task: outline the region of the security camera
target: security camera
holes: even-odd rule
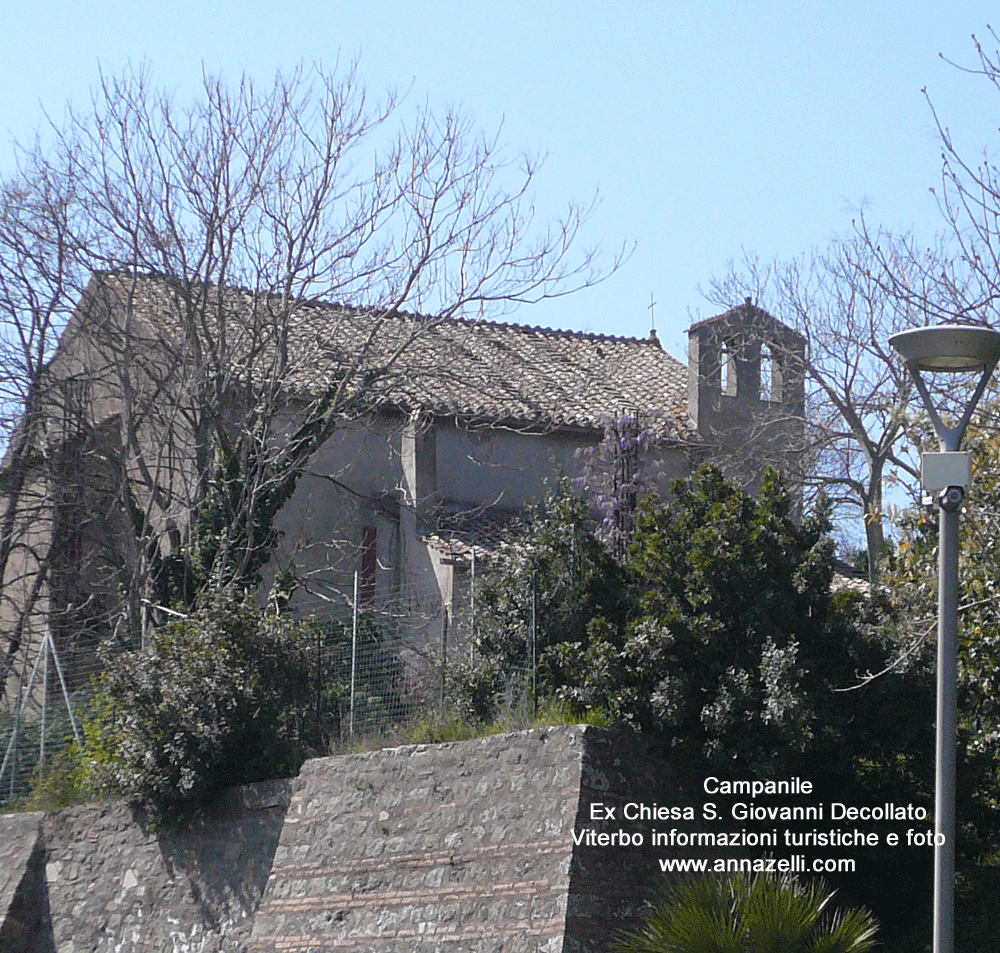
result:
[[[941,492],[938,501],[940,506],[944,509],[950,512],[957,511],[963,500],[965,495],[965,488],[961,486],[949,486]]]

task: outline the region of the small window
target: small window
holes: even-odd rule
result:
[[[773,403],[781,402],[783,398],[783,369],[780,357],[767,345],[763,345],[761,349],[760,362],[760,400]]]
[[[770,401],[775,399],[774,390],[773,360],[771,350],[766,344],[761,346],[760,359],[760,399],[763,401]]]
[[[68,441],[85,434],[91,398],[90,381],[82,378],[71,378],[63,382],[63,419],[62,423],[63,431],[63,439]]]
[[[720,349],[720,384],[722,393],[731,396],[737,396],[737,380],[735,356],[728,343],[722,342]]]

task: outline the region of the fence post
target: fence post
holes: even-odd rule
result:
[[[532,574],[532,587],[530,656],[529,660],[530,666],[531,694],[532,717],[537,717],[537,696],[536,673],[537,645],[537,571]]]
[[[13,800],[15,788],[15,771],[17,760],[17,751],[16,744],[20,730],[23,713],[34,687],[41,655],[41,651],[35,660],[26,693],[22,681],[19,685],[19,694],[17,711],[11,736],[0,770],[0,779],[2,779],[9,763],[11,765],[10,796]]]
[[[79,728],[75,716],[60,662],[58,653],[51,635],[51,630],[47,628],[47,635],[49,642],[49,648],[60,684],[63,697],[67,710],[74,736],[77,742],[80,743],[81,739]]]
[[[45,769],[45,758],[46,754],[45,745],[47,724],[49,683],[48,673],[48,666],[51,637],[50,631],[47,630],[43,643],[42,686],[42,696],[39,755],[39,778],[44,777]]]
[[[473,545],[471,553],[471,572],[470,595],[470,628],[469,651],[469,661],[471,665],[474,661],[476,633],[476,547]]]
[[[315,723],[316,737],[319,741],[323,735],[322,728],[322,628],[317,623],[316,628],[316,688],[315,711]]]
[[[354,734],[355,702],[356,670],[357,638],[358,634],[358,570],[354,571],[354,587],[352,631],[351,675],[350,686],[350,706],[349,735],[353,740]]]
[[[440,696],[440,707],[442,719],[445,715],[446,697],[447,657],[448,626],[449,624],[449,613],[448,608],[446,605],[443,610],[442,632],[441,645],[441,673]]]

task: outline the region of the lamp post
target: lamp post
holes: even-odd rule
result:
[[[1000,357],[1000,332],[984,327],[945,325],[913,329],[890,336],[889,343],[904,359],[940,440],[940,453],[923,453],[920,482],[939,508],[939,564],[936,735],[933,953],[954,953],[955,786],[957,735],[957,643],[959,511],[970,476],[970,455],[959,450],[966,428]],[[980,373],[980,380],[957,425],[947,426],[937,410],[921,373]]]

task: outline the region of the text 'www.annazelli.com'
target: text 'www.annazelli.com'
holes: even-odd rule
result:
[[[784,858],[660,858],[659,863],[662,872],[761,873],[787,872],[800,873],[848,873],[856,871],[855,860],[851,858],[814,858],[810,860],[803,854]]]

